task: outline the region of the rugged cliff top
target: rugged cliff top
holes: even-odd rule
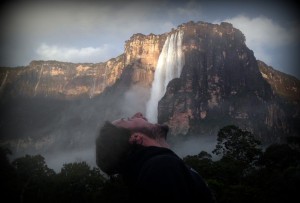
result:
[[[290,101],[299,103],[300,101],[300,81],[295,77],[284,73],[274,69],[273,67],[269,66],[262,61],[258,60],[258,65],[260,70],[263,77],[271,86],[274,92],[280,96]]]

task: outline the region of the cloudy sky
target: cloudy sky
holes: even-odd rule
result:
[[[0,67],[7,66],[12,67],[28,65],[33,60],[53,60],[73,62],[104,62],[123,53],[125,41],[129,39],[134,33],[151,34],[149,33],[160,34],[167,32],[181,24],[190,21],[203,21],[213,23],[219,23],[223,21],[231,22],[233,26],[239,29],[245,34],[247,46],[254,51],[256,58],[262,60],[276,69],[300,78],[299,63],[299,23],[296,6],[289,3],[269,1],[202,0],[159,0],[141,1],[133,0],[129,1],[123,0],[118,1],[114,0],[106,1],[81,0],[48,1],[44,0],[34,1],[25,0],[21,1],[10,0],[6,3],[1,0],[0,15],[1,32],[0,37],[1,42],[0,55]]]

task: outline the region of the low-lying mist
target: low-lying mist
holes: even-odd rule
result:
[[[60,151],[44,154],[45,160],[49,168],[53,169],[58,173],[63,165],[64,164],[69,163],[80,162],[84,161],[92,167],[97,167],[96,163],[95,150],[95,145],[91,145],[89,148],[77,150],[64,151]],[[193,137],[189,138],[182,142],[174,142],[170,147],[178,156],[182,158],[188,155],[198,155],[201,151],[205,151],[213,155],[211,152],[215,148],[216,142],[216,138],[212,136],[206,136],[204,137]]]
[[[200,153],[201,151],[205,151],[210,154],[213,155],[212,152],[214,150],[217,143],[217,141],[216,136],[204,136],[200,135],[202,136],[192,136],[180,141],[178,140],[173,142],[173,144],[171,144],[171,148],[176,154],[182,158],[188,155],[196,155]]]
[[[95,152],[95,148],[96,147],[92,146],[90,148],[79,150],[72,150],[64,152],[55,152],[47,154],[44,155],[46,163],[47,163],[48,167],[56,171],[57,172],[59,172],[63,165],[68,163],[81,162],[85,162],[92,167],[97,167],[96,162]]]
[[[111,121],[123,117],[130,117],[137,112],[145,114],[146,104],[149,98],[149,89],[134,84],[132,87],[122,92],[112,91],[105,94],[105,96],[99,96],[89,99],[82,99],[66,102],[51,100],[51,103],[46,99],[31,99],[26,100],[26,105],[21,101],[15,102],[18,106],[12,106],[12,112],[16,112],[16,108],[23,111],[18,112],[18,122],[14,121],[13,124],[16,128],[20,125],[27,125],[26,128],[21,128],[16,133],[14,140],[10,146],[13,153],[10,157],[11,160],[27,155],[35,155],[39,154],[43,156],[49,168],[53,169],[58,173],[64,164],[76,162],[86,162],[92,167],[96,167],[95,154],[95,140],[100,128],[105,121]],[[203,137],[191,137],[171,143],[171,149],[181,157],[188,155],[195,155],[203,151],[211,152],[215,145],[216,138],[209,136]]]
[[[45,159],[47,166],[59,173],[64,164],[72,163],[77,162],[86,162],[89,166],[93,167],[97,167],[96,162],[95,151],[95,147],[94,143],[91,143],[90,146],[84,148],[80,147],[66,150],[62,148],[63,149],[57,149],[49,152],[35,151],[31,150],[27,152],[23,151],[24,154],[17,153],[17,157],[14,153],[10,158],[12,160],[16,158],[24,156],[26,154],[34,155],[41,154]],[[170,148],[180,157],[182,158],[188,155],[198,155],[201,151],[205,151],[213,155],[211,152],[215,148],[216,142],[216,138],[212,136],[205,136],[203,137],[191,137],[184,140],[178,141],[180,140],[174,141],[170,144]],[[213,158],[217,158],[214,155]]]

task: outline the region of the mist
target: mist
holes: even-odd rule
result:
[[[145,113],[145,108],[146,102],[149,98],[149,88],[136,85],[132,85],[127,91],[119,93],[110,92],[103,96],[96,96],[92,98],[87,98],[60,102],[61,101],[42,99],[38,101],[34,99],[23,102],[19,99],[17,103],[17,109],[25,109],[22,113],[12,119],[15,126],[19,122],[24,122],[23,118],[30,118],[25,129],[21,128],[15,133],[22,136],[7,142],[4,145],[11,149],[13,154],[9,157],[11,161],[26,155],[35,155],[39,154],[43,156],[49,168],[59,172],[65,163],[81,162],[83,161],[92,167],[96,167],[95,148],[95,141],[101,127],[105,121],[111,121],[123,117],[130,117],[138,112]],[[15,110],[10,110],[7,114],[12,115]],[[11,109],[16,109],[16,106],[12,106]],[[23,121],[18,121],[19,117]]]
[[[217,136],[205,135],[200,135],[198,136],[192,136],[187,138],[175,139],[171,144],[171,148],[178,156],[182,158],[188,155],[198,155],[201,151],[205,151],[210,154],[211,154],[214,160],[218,157],[211,153],[214,150],[217,143]]]
[[[77,162],[85,162],[91,167],[97,167],[96,163],[95,150],[95,146],[90,146],[92,147],[80,150],[73,150],[64,152],[60,152],[45,154],[44,157],[48,167],[56,171],[56,172],[60,172],[60,171],[64,164],[72,163]]]
[[[26,138],[18,139],[19,144],[14,142],[13,146],[19,146],[13,150],[13,154],[10,158],[13,160],[26,154],[35,155],[39,154],[43,156],[49,168],[59,172],[64,164],[84,161],[92,167],[97,167],[95,157],[95,140],[101,127],[105,121],[111,121],[123,117],[130,117],[137,112],[145,113],[146,105],[150,95],[150,89],[137,85],[132,85],[128,90],[119,95],[110,94],[103,97],[95,97],[91,99],[83,99],[75,101],[71,101],[63,106],[64,110],[59,109],[52,112],[56,119],[51,119],[52,114],[47,111],[46,112],[49,117],[40,129],[35,129],[33,125],[31,130],[27,133],[32,135],[30,139]],[[214,148],[216,144],[216,136],[197,135],[178,139],[169,135],[168,139],[171,149],[179,156],[183,158],[188,155],[196,155],[203,151],[210,153]],[[52,100],[51,105],[57,105]],[[24,144],[20,145],[22,139]],[[42,109],[35,109],[36,112]],[[35,107],[35,102],[31,104]],[[120,99],[113,99],[116,97]],[[35,123],[34,119],[32,122]]]
[[[120,107],[123,115],[125,116],[123,117],[130,117],[136,113],[139,112],[145,114],[146,104],[149,98],[149,88],[144,87],[136,85],[133,85],[124,95],[123,99],[121,99]]]

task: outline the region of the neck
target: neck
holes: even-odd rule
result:
[[[157,144],[158,142],[161,147],[170,148],[169,144],[167,143],[165,139],[161,138],[158,138],[157,140],[156,138]]]
[[[143,140],[142,145],[145,146],[153,146],[166,148],[170,148],[169,144],[167,143],[165,139],[161,138],[158,138],[154,139],[150,138],[147,136],[143,136]]]

